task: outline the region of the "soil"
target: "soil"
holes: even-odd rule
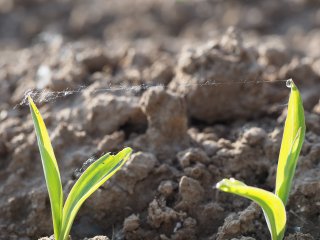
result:
[[[0,240],[28,240],[53,235],[49,200],[44,180],[36,139],[28,106],[21,104],[27,90],[34,89],[33,96],[43,116],[51,137],[60,169],[65,195],[79,176],[78,170],[87,159],[96,158],[107,152],[116,152],[127,146],[134,148],[134,154],[124,167],[85,202],[75,220],[71,233],[72,239],[159,239],[258,240],[271,239],[260,207],[245,199],[219,191],[213,187],[221,178],[234,177],[248,184],[274,191],[275,174],[289,91],[283,80],[292,78],[301,91],[305,108],[307,131],[287,209],[288,222],[285,239],[320,239],[320,3],[314,0],[224,1],[205,0],[191,1],[153,0],[123,1],[83,0],[2,0],[0,4],[0,222]]]

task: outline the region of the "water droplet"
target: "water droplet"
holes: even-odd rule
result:
[[[288,79],[286,82],[286,86],[289,88],[292,88],[293,83],[292,79]]]

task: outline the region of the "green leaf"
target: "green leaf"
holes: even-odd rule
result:
[[[265,190],[254,187],[248,186],[242,182],[232,178],[230,179],[224,179],[218,183],[217,183],[216,187],[220,190],[230,193],[236,194],[243,197],[250,199],[258,204],[263,209],[264,215],[268,225],[269,230],[273,240],[282,240],[284,235],[286,223],[286,213],[284,205],[282,201],[279,197],[272,193]]]
[[[54,233],[55,239],[59,238],[62,218],[63,200],[63,194],[60,175],[58,167],[54,153],[47,130],[44,122],[39,111],[30,96],[28,96],[28,99],[36,133],[38,145],[41,157],[45,178],[50,200],[52,215],[54,229]]]
[[[117,172],[129,157],[132,151],[132,148],[125,148],[115,156],[108,154],[106,154],[90,165],[77,181],[71,190],[63,209],[62,232],[61,236],[58,240],[63,240],[67,239],[73,222],[76,215],[79,209],[85,200],[116,172]]]
[[[303,105],[301,97],[299,92],[292,80],[288,80],[289,85],[291,89],[288,105],[288,110],[287,117],[285,123],[283,136],[281,146],[278,163],[277,173],[276,180],[276,189],[275,194],[281,198],[285,206],[288,200],[289,194],[291,188],[292,182],[296,167],[298,158],[301,150],[305,135],[305,122]]]

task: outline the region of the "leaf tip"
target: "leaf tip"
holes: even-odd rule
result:
[[[298,90],[292,78],[291,78],[287,80],[286,81],[286,86],[292,90],[293,91]]]
[[[236,187],[247,186],[244,183],[233,178],[229,178],[231,179],[224,179],[217,183],[216,186],[217,189],[227,192],[231,192],[230,191],[232,187]]]
[[[133,150],[133,149],[129,147],[125,147],[120,153],[117,154],[123,153],[124,153],[123,159],[124,158],[126,160],[129,158]]]
[[[127,147],[123,149],[129,153],[127,154],[131,154],[133,150],[131,147]]]

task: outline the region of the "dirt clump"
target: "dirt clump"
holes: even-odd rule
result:
[[[141,108],[148,120],[148,127],[146,133],[140,136],[133,143],[138,149],[143,146],[147,147],[148,151],[165,154],[169,154],[189,145],[190,140],[187,131],[187,123],[188,121],[186,111],[186,106],[184,100],[178,95],[168,92],[161,88],[151,88],[144,93],[141,98],[140,103]],[[168,142],[170,142],[170,146],[167,145]]]
[[[256,81],[261,78],[261,69],[257,63],[257,54],[251,49],[243,48],[242,41],[232,28],[222,38],[219,42],[209,43],[194,49],[187,49],[183,51],[179,60],[177,72],[175,77],[168,87],[186,98],[189,113],[192,118],[208,122],[220,121],[235,118],[253,117],[263,110],[262,107],[265,102],[263,95],[262,85],[247,85],[238,83]],[[204,105],[202,102],[209,102],[212,104]],[[245,93],[246,97],[242,97]]]

